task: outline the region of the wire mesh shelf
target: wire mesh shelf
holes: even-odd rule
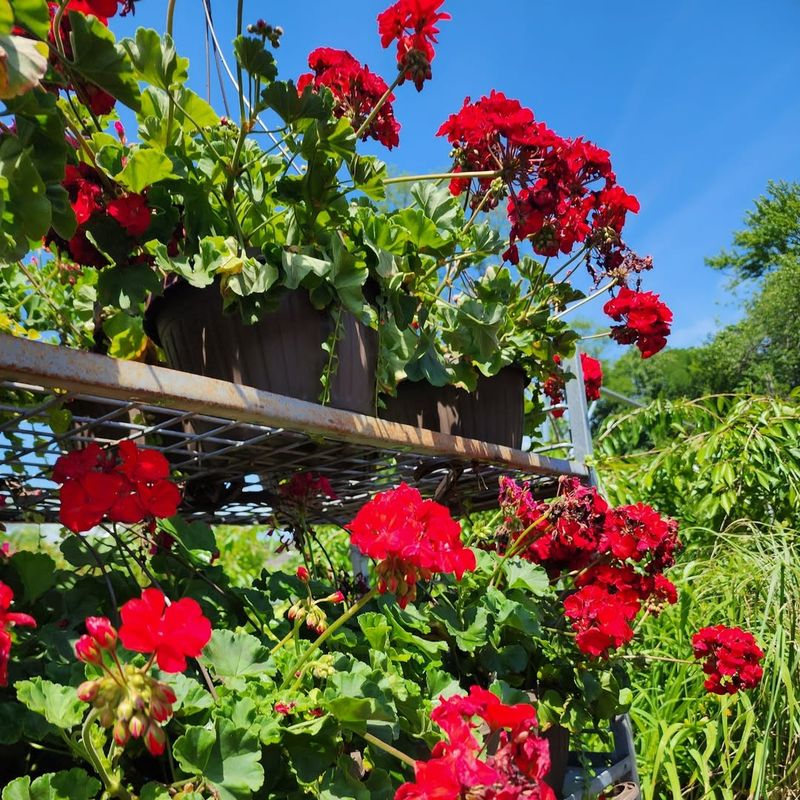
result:
[[[553,495],[561,475],[588,476],[584,464],[437,433],[309,403],[221,381],[0,335],[0,491],[11,499],[0,511],[0,520],[46,522],[57,520],[58,492],[49,475],[57,455],[94,441],[104,446],[126,438],[162,451],[184,486],[183,514],[218,524],[266,524],[277,514],[292,515],[292,503],[280,486],[296,472],[327,478],[333,497],[319,496],[306,510],[313,522],[349,522],[369,495],[404,481],[462,511],[487,508],[496,504],[499,475],[508,474],[529,480],[539,496]]]

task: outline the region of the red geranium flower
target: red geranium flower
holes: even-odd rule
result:
[[[594,657],[607,657],[610,650],[621,646],[631,640],[633,632],[629,622],[635,618],[642,606],[638,593],[634,590],[624,590],[613,593],[598,585],[588,584],[564,599],[565,615],[573,620],[572,629],[577,632],[576,645],[581,651]]]
[[[378,15],[377,21],[382,45],[386,49],[393,41],[397,41],[397,54],[398,68],[403,71],[404,77],[413,81],[418,91],[421,91],[424,81],[431,78],[431,63],[435,56],[433,45],[437,43],[439,30],[436,26],[439,22],[451,19],[449,14],[439,10],[445,0],[400,0]]]
[[[63,524],[75,533],[91,529],[105,519],[130,524],[173,516],[180,502],[180,492],[177,486],[168,479],[169,466],[164,456],[156,451],[139,449],[131,440],[122,441],[116,450],[103,451],[94,441],[85,448],[59,457],[54,467],[53,477],[56,482],[63,484],[60,495],[60,518]]]
[[[582,352],[580,356],[587,402],[597,401],[600,397],[600,390],[603,378],[602,365],[598,360]],[[558,406],[564,403],[565,397],[565,383],[563,375],[559,372],[554,372],[543,382],[542,391],[550,400],[553,405]],[[565,414],[565,408],[554,408],[549,411],[554,417],[559,418]],[[554,360],[557,365],[561,362],[560,356],[554,355]]]
[[[556,796],[542,780],[550,769],[549,746],[545,740],[536,735],[537,723],[535,708],[527,704],[507,705],[492,693],[478,686],[472,686],[468,695],[442,698],[430,717],[446,734],[448,740],[440,742],[433,748],[431,760],[415,764],[415,781],[400,786],[394,800],[450,800],[470,796],[480,786],[480,797],[490,800],[551,800]],[[485,748],[475,735],[478,728],[476,718],[484,721],[496,739],[496,746],[492,755],[482,758]]]
[[[140,599],[132,599],[123,605],[120,612],[122,622],[119,632],[120,643],[127,649],[148,654],[153,654],[161,670],[172,673],[183,672],[187,665],[186,658],[197,658],[210,639],[212,631],[210,621],[204,616],[198,603],[190,598],[183,598],[167,606],[164,594],[158,589],[150,588],[144,590]]]
[[[662,517],[650,506],[638,502],[638,504],[618,507],[609,511],[605,518],[601,546],[619,560],[629,560],[640,562],[647,556],[646,569],[651,573],[659,572],[673,565],[675,561],[675,552],[680,547],[677,524],[674,520]]]
[[[466,571],[475,570],[476,562],[473,551],[463,546],[460,537],[460,526],[445,507],[431,500],[423,500],[419,491],[403,483],[395,489],[379,493],[361,508],[356,517],[347,527],[351,534],[351,542],[366,555],[379,561],[377,569],[379,578],[378,587],[381,592],[391,591],[397,595],[399,604],[403,607],[416,598],[415,585],[419,578],[428,579],[435,573],[453,573],[459,581]]]
[[[623,324],[611,327],[611,337],[620,344],[636,344],[644,358],[649,358],[666,346],[666,340],[670,333],[673,316],[671,311],[653,292],[637,292],[623,286],[617,295],[604,305],[604,312],[614,320]]]
[[[704,685],[708,691],[717,694],[733,694],[742,689],[755,688],[763,677],[763,669],[760,664],[764,654],[757,644],[753,635],[739,628],[717,625],[704,628],[694,635],[692,641],[695,658],[703,661],[703,670],[707,676]]]
[[[302,93],[309,84],[316,89],[324,86],[331,90],[336,102],[334,112],[337,117],[344,117],[350,120],[354,130],[358,130],[388,89],[386,82],[355,59],[349,52],[330,48],[318,48],[309,55],[308,62],[313,72],[300,76],[297,83],[298,92]],[[395,97],[391,94],[363,134],[362,140],[372,137],[390,149],[398,145],[400,125],[395,119],[392,104]]]
[[[6,686],[8,682],[8,666],[12,642],[11,633],[11,627],[36,627],[36,621],[28,614],[13,612],[9,610],[14,599],[14,595],[12,589],[0,580],[0,687]]]
[[[144,196],[140,194],[130,194],[110,200],[107,205],[108,214],[117,221],[132,238],[141,238],[149,228],[152,217],[151,209],[147,206]]]

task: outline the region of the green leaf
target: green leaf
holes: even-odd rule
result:
[[[264,41],[260,38],[243,36],[238,36],[233,43],[235,55],[241,67],[251,75],[260,79],[264,82],[270,82],[277,76],[277,70],[274,58],[271,53],[266,50]]]
[[[448,232],[454,232],[459,226],[461,211],[459,203],[451,194],[446,186],[438,186],[430,182],[415,183],[411,188],[410,193],[426,216],[434,223],[437,229]]]
[[[133,110],[138,110],[140,105],[140,93],[133,65],[127,52],[121,45],[117,44],[111,31],[94,16],[88,16],[75,12],[69,12],[69,18],[73,51],[80,55],[73,68],[86,79],[107,92]]]
[[[246,800],[263,785],[265,776],[261,762],[261,745],[256,735],[250,730],[236,728],[230,720],[217,718],[214,731],[199,727],[189,727],[184,734],[176,740],[173,749],[175,759],[186,774],[200,776],[213,785],[221,800]]]
[[[101,304],[112,306],[123,311],[131,311],[135,313],[144,302],[149,293],[157,293],[161,287],[161,283],[157,273],[150,265],[141,263],[114,267],[100,271],[97,285],[98,299]]]
[[[31,776],[25,776],[10,782],[3,791],[1,800],[90,800],[98,795],[101,788],[100,782],[86,773],[83,769],[75,768],[71,770],[44,774],[31,781]]]
[[[51,215],[51,207],[46,195],[46,188],[35,166],[26,151],[14,152],[14,141],[8,140],[0,147],[0,177],[8,181],[9,206],[4,215],[12,215],[18,237],[36,240],[41,239],[50,227]],[[19,241],[18,244],[28,250],[28,241]]]
[[[134,193],[139,193],[149,186],[173,175],[173,166],[171,161],[163,152],[149,148],[137,147],[129,156],[126,164],[123,170],[115,176],[117,181]]]
[[[282,262],[286,275],[284,285],[291,290],[299,287],[305,277],[310,273],[323,277],[329,273],[331,268],[331,262],[300,253],[291,252],[284,250],[282,254]]]
[[[178,515],[167,519],[158,520],[158,527],[180,542],[186,549],[194,554],[201,553],[214,554],[217,550],[217,544],[214,530],[207,524],[201,521],[189,522]]]
[[[14,11],[9,0],[0,0],[0,35],[9,35],[14,25]]]
[[[518,558],[512,558],[507,560],[503,568],[507,579],[509,589],[522,589],[536,596],[543,596],[549,593],[550,587],[548,576],[544,569],[540,566]]]
[[[272,83],[262,92],[261,96],[263,103],[277,113],[286,123],[291,124],[301,119],[326,119],[330,116],[332,108],[332,96],[329,91],[317,92],[310,86],[306,87],[302,94],[299,94],[293,81]]]
[[[119,45],[127,54],[132,65],[143,81],[162,90],[169,91],[185,83],[188,78],[189,59],[178,56],[171,35],[165,34],[163,38],[153,29],[137,28],[135,40],[125,39]]]
[[[22,550],[14,554],[10,562],[19,576],[24,588],[24,598],[26,602],[33,602],[53,586],[54,582],[55,563],[51,557],[45,553]]]
[[[13,0],[12,5],[15,22],[41,40],[46,41],[50,30],[51,18],[46,0]]]
[[[18,700],[31,710],[45,717],[47,721],[59,728],[68,730],[78,725],[83,721],[86,705],[78,699],[75,687],[63,686],[37,677],[30,680],[19,681],[15,685]]]
[[[370,800],[371,794],[355,773],[355,765],[353,759],[343,754],[339,759],[335,767],[326,772],[321,781],[319,795],[319,800]]]
[[[37,86],[46,73],[48,49],[46,44],[23,37],[3,34],[0,38],[0,99],[9,99],[25,93]]]
[[[233,688],[244,686],[244,678],[260,678],[274,674],[275,668],[267,648],[254,636],[244,633],[236,633],[229,630],[219,629],[214,631],[210,641],[203,651],[202,661],[213,669],[216,676]]]
[[[121,310],[103,323],[103,330],[110,341],[108,356],[128,360],[134,360],[142,356],[146,350],[149,341],[143,329],[143,320],[140,316],[134,317]]]

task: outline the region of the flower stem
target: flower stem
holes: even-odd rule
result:
[[[608,338],[610,335],[610,330],[603,331],[605,332],[585,336],[581,337],[580,341],[585,341],[604,338]]]
[[[412,182],[427,180],[441,180],[451,178],[492,178],[497,177],[501,174],[499,170],[490,171],[485,171],[433,173],[426,174],[399,176],[392,178],[387,178],[383,180],[384,185],[389,185],[397,183]]]
[[[388,100],[394,90],[400,83],[404,76],[404,72],[399,72],[395,80],[384,93],[359,127],[355,134],[356,139],[360,139],[365,133],[379,112],[381,108]]]
[[[106,789],[107,795],[112,798],[117,797],[123,800],[131,800],[131,796],[127,789],[122,785],[118,777],[110,775],[104,762],[104,756],[97,752],[91,737],[91,731],[92,725],[99,715],[98,709],[92,709],[83,724],[81,732],[81,740],[89,760],[92,764]]]
[[[522,548],[522,543],[535,528],[550,515],[551,510],[548,510],[527,527],[506,551],[496,565],[489,582],[489,587],[493,586],[500,573],[501,570],[507,559],[518,553]],[[542,535],[547,531],[542,531],[540,535]]]
[[[377,588],[373,588],[337,619],[308,647],[289,671],[280,689],[281,691],[287,688],[288,681],[297,674],[292,690],[299,684],[302,678],[302,670],[310,658],[329,637],[352,618],[378,594]]]
[[[592,301],[612,288],[619,282],[619,278],[614,278],[608,283],[590,295],[562,311],[551,316],[550,321],[558,320],[567,314],[575,310]]]
[[[416,764],[415,760],[396,748],[368,732],[364,732],[359,734],[362,738],[370,744],[378,748],[395,757],[406,764],[414,768]]]
[[[681,659],[664,656],[645,654],[625,654],[620,657],[627,660],[633,660],[640,659],[652,661],[690,665],[696,664],[697,662],[687,659]]]

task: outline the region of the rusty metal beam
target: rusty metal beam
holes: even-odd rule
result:
[[[163,407],[302,432],[312,436],[323,436],[359,445],[406,450],[423,455],[455,458],[468,461],[505,466],[509,469],[544,475],[564,475],[587,476],[587,468],[582,464],[390,422],[368,416],[318,405],[228,382],[46,344],[0,334],[0,377],[49,388],[129,401],[133,400]]]

